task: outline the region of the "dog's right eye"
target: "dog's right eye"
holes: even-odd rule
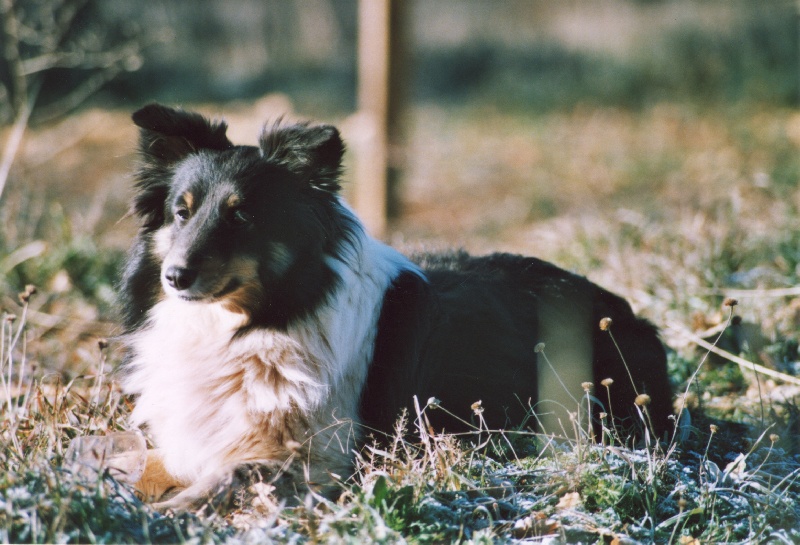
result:
[[[175,220],[180,223],[189,219],[190,215],[190,211],[185,208],[177,208],[174,213]]]

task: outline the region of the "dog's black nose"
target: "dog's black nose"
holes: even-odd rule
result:
[[[177,290],[184,290],[188,288],[193,284],[197,277],[197,271],[194,269],[185,268],[174,266],[170,266],[165,273],[165,277],[169,285]]]

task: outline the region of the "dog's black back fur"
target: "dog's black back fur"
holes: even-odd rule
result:
[[[535,348],[540,341],[540,320],[565,320],[555,326],[591,337],[596,397],[608,408],[609,401],[600,381],[612,377],[611,404],[621,428],[642,428],[634,406],[635,392],[620,353],[625,357],[638,392],[650,395],[649,409],[657,436],[670,429],[671,397],[665,351],[652,324],[635,316],[626,301],[583,278],[539,259],[505,254],[476,257],[460,252],[436,256],[423,256],[419,259],[429,283],[409,273],[397,279],[384,301],[374,358],[362,400],[362,415],[367,426],[388,431],[402,407],[414,411],[408,400],[416,394],[423,407],[430,396],[440,399],[443,406],[466,421],[476,422],[469,405],[480,399],[486,424],[493,429],[508,429],[522,424],[537,400],[537,368],[546,364]],[[589,323],[595,326],[585,331],[566,321],[570,313],[549,312],[542,317],[543,301],[591,313]],[[468,427],[443,411],[426,411],[435,429],[466,432]],[[619,351],[608,333],[598,326],[602,318],[611,318]]]

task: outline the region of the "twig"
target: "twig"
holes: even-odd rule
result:
[[[739,298],[746,297],[775,297],[800,296],[800,287],[791,287],[789,288],[757,289],[731,289],[711,290],[702,293],[706,295],[714,295],[735,297]]]
[[[112,66],[92,75],[88,77],[66,95],[60,99],[38,109],[34,121],[38,123],[50,122],[61,117],[75,109],[107,83],[115,78],[122,72],[122,68],[118,66]]]
[[[5,393],[6,400],[8,404],[8,410],[9,414],[13,414],[13,411],[11,403],[11,386],[10,381],[6,382],[3,370],[5,366],[6,356],[6,327],[10,328],[8,333],[9,344],[8,353],[10,354],[13,347],[10,346],[12,334],[12,330],[7,315],[3,315],[3,319],[0,323],[0,383]]]
[[[28,76],[55,68],[75,68],[90,69],[97,68],[106,69],[133,58],[139,53],[138,44],[127,43],[122,46],[109,51],[92,52],[80,51],[57,52],[42,54],[35,57],[23,60],[21,67],[23,75]]]
[[[15,120],[3,150],[2,159],[0,163],[0,198],[1,198],[13,163],[28,125],[28,123],[38,91],[38,87],[29,100],[24,101],[23,105],[16,115]]]
[[[713,343],[709,343],[692,334],[679,325],[675,325],[667,324],[667,327],[680,334],[694,338],[705,343],[703,346],[707,346],[709,352],[706,352],[687,383],[686,388],[681,398],[681,405],[677,415],[671,441],[671,445],[675,446],[675,440],[678,435],[681,420],[683,415],[686,410],[686,399],[691,388],[712,350],[716,349],[716,345],[720,340],[725,330],[731,323],[733,316],[733,307],[729,306],[730,311],[728,316]]]
[[[20,118],[28,100],[27,81],[22,69],[22,60],[20,48],[20,39],[19,30],[20,22],[15,12],[13,0],[0,0],[0,12],[3,22],[4,45],[3,56],[7,64],[11,80],[11,99],[16,119]]]
[[[735,355],[708,342],[678,325],[674,324],[668,324],[667,327],[676,333],[682,335],[699,346],[724,358],[735,363],[744,369],[749,370],[778,379],[784,382],[796,385],[800,385],[800,378],[776,371],[768,368]]]

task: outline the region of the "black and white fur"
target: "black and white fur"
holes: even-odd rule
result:
[[[503,254],[477,258],[459,253],[410,259],[369,236],[338,195],[343,143],[336,128],[327,125],[279,124],[265,128],[257,147],[232,145],[224,123],[213,123],[198,114],[151,104],[132,115],[140,131],[140,162],[133,210],[142,223],[128,258],[121,289],[127,352],[123,378],[124,390],[138,397],[131,419],[149,430],[164,469],[180,492],[160,507],[184,508],[199,505],[245,467],[259,467],[259,476],[273,480],[289,474],[289,489],[301,492],[310,484],[323,487],[351,472],[353,453],[371,430],[390,432],[401,409],[436,396],[444,407],[468,421],[475,416],[469,406],[480,399],[487,426],[507,429],[522,424],[534,409],[546,415],[545,399],[564,399],[564,387],[580,398],[580,382],[613,378],[614,415],[642,425],[632,404],[637,392],[650,394],[649,410],[657,434],[667,429],[671,398],[664,351],[653,326],[634,316],[627,302],[582,278],[537,259]],[[428,411],[434,428],[461,432],[466,424],[440,411]],[[604,316],[612,318],[615,337],[630,369],[630,376],[610,336],[597,325]],[[565,414],[545,427],[573,429]],[[552,368],[559,374],[575,375],[559,387]],[[544,341],[548,364],[536,346]],[[608,402],[602,391],[596,392],[600,402]]]

